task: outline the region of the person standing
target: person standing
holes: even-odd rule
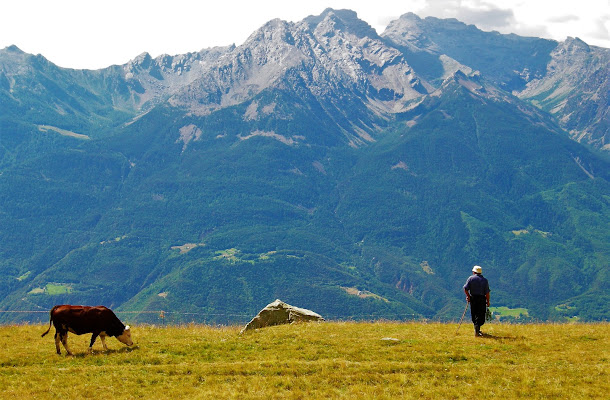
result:
[[[490,292],[488,280],[482,276],[482,266],[475,265],[472,270],[472,274],[468,279],[463,287],[467,301],[471,306],[471,316],[475,331],[475,337],[484,336],[480,329],[485,322],[486,311],[490,304]]]

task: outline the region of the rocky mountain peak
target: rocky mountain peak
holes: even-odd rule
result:
[[[485,97],[489,97],[491,91],[495,92],[497,91],[492,89],[488,91],[486,88],[488,86],[481,77],[479,71],[474,71],[469,74],[467,74],[460,70],[457,70],[450,76],[445,79],[437,92],[441,92],[460,87],[464,88],[474,95]]]
[[[219,108],[242,103],[251,99],[263,90],[280,85],[294,86],[296,75],[299,82],[307,87],[307,91],[320,98],[336,96],[336,88],[341,87],[347,93],[352,93],[355,99],[367,98],[373,108],[383,112],[395,112],[401,109],[405,103],[428,92],[431,86],[413,71],[399,50],[389,45],[365,22],[359,20],[353,11],[328,9],[319,16],[311,16],[300,22],[292,23],[276,19],[268,22],[251,35],[245,43],[217,60],[200,78],[187,88],[182,89],[171,97],[170,104],[189,107],[196,114],[204,115]]]
[[[15,45],[12,45],[0,50],[0,74],[7,76],[13,76],[17,77],[24,82],[24,87],[28,87],[27,79],[35,75],[36,71],[47,73],[55,73],[58,69],[57,67],[40,54],[34,55],[24,52]]]
[[[11,45],[6,47],[2,50],[4,51],[12,53],[25,54],[20,48],[15,45]]]
[[[310,16],[304,19],[304,22],[308,24],[312,30],[316,31],[320,34],[325,35],[333,35],[338,30],[352,34],[360,38],[368,37],[371,38],[377,38],[378,34],[368,23],[358,18],[357,13],[351,10],[335,10],[328,7],[323,13],[318,16]]]
[[[565,41],[558,44],[550,54],[551,59],[546,66],[546,73],[537,79],[530,80],[525,89],[517,94],[520,98],[529,100],[540,108],[556,116],[561,126],[568,131],[575,140],[586,143],[605,150],[610,148],[607,144],[610,137],[610,129],[608,125],[608,96],[610,84],[608,69],[610,62],[610,50],[589,45],[577,38],[568,37]]]
[[[422,24],[423,20],[413,13],[408,13],[403,15],[398,19],[391,22],[382,34],[383,37],[389,39],[396,44],[407,47],[412,51],[426,50],[431,51],[437,51],[439,50],[438,46],[434,43],[426,33]]]
[[[279,19],[273,19],[268,22],[251,34],[241,47],[248,47],[257,42],[273,42],[282,41],[291,44],[295,43],[291,38],[290,30],[292,24],[286,21]]]
[[[434,92],[448,81],[461,83],[472,89],[478,86],[471,80],[473,71],[480,71],[486,82],[483,86],[488,94],[493,92],[487,85],[512,93],[557,116],[559,121],[576,136],[586,131],[593,137],[606,135],[603,110],[607,110],[607,78],[608,50],[588,45],[578,38],[568,38],[563,44],[548,40],[485,32],[454,19],[422,18],[408,12],[389,24],[381,36],[367,23],[359,19],[355,11],[329,8],[319,14],[294,23],[276,19],[269,21],[254,32],[242,45],[213,48],[175,56],[165,55],[153,58],[147,53],[142,53],[126,64],[99,73],[112,77],[115,69],[123,76],[107,79],[122,90],[113,95],[113,106],[140,112],[167,101],[173,106],[184,107],[196,115],[206,115],[217,110],[250,101],[267,89],[287,88],[311,95],[319,101],[335,101],[337,97],[364,104],[375,113],[385,118],[409,108],[413,102]],[[33,71],[45,71],[52,79],[59,79],[66,70],[54,66],[42,57],[26,54],[14,45],[0,51],[0,72],[4,74],[3,87],[14,87],[13,75],[28,75]],[[600,113],[593,131],[586,116],[592,113]],[[85,74],[78,78],[97,79],[97,75]],[[28,85],[22,85],[25,91],[32,90]]]
[[[590,46],[579,38],[567,37],[565,41],[560,43],[554,51],[552,55],[563,57],[563,56],[578,57],[588,57],[592,50]]]
[[[129,62],[129,64],[142,66],[140,67],[144,68],[148,68],[152,62],[153,60],[149,53],[148,52],[144,52],[139,55]]]

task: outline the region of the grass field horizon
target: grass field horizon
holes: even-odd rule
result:
[[[53,335],[40,338],[49,325],[0,325],[0,391],[2,399],[110,398],[115,399],[150,398],[166,399],[187,398],[281,399],[340,398],[378,399],[405,398],[448,399],[495,398],[500,399],[589,399],[606,398],[610,390],[610,327],[608,323],[584,324],[510,324],[493,322],[484,326],[487,337],[474,339],[472,325],[465,322],[458,328],[456,323],[396,322],[330,322],[275,326],[239,335],[241,326],[219,327],[200,325],[172,326],[133,326],[134,347],[126,347],[113,338],[106,339],[110,350],[105,352],[98,340],[91,355],[87,351],[90,335],[70,335],[69,344],[75,356],[56,355]]]

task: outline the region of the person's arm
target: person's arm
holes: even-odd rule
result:
[[[486,296],[486,304],[488,308],[490,305],[490,294],[488,291],[485,296]]]
[[[470,296],[469,292],[465,287],[464,290],[466,297],[467,302],[470,303]]]

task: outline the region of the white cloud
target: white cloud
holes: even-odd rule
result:
[[[590,36],[598,39],[603,42],[605,41],[606,43],[610,42],[609,37],[610,39],[610,14],[608,14],[599,18],[595,20],[590,31]],[[606,47],[610,47],[610,44],[607,44]]]
[[[562,16],[553,17],[548,19],[548,22],[555,23],[564,23],[568,22],[579,21],[580,19],[578,16],[574,15],[560,15]]]
[[[577,36],[589,43],[605,47],[610,47],[610,3],[606,0],[555,0],[551,2],[539,0],[428,0],[425,6],[419,10],[420,14],[445,18],[456,18],[466,23],[473,24],[483,30],[495,30],[502,33],[514,33],[524,36],[533,36],[549,38],[561,41],[570,36]]]

